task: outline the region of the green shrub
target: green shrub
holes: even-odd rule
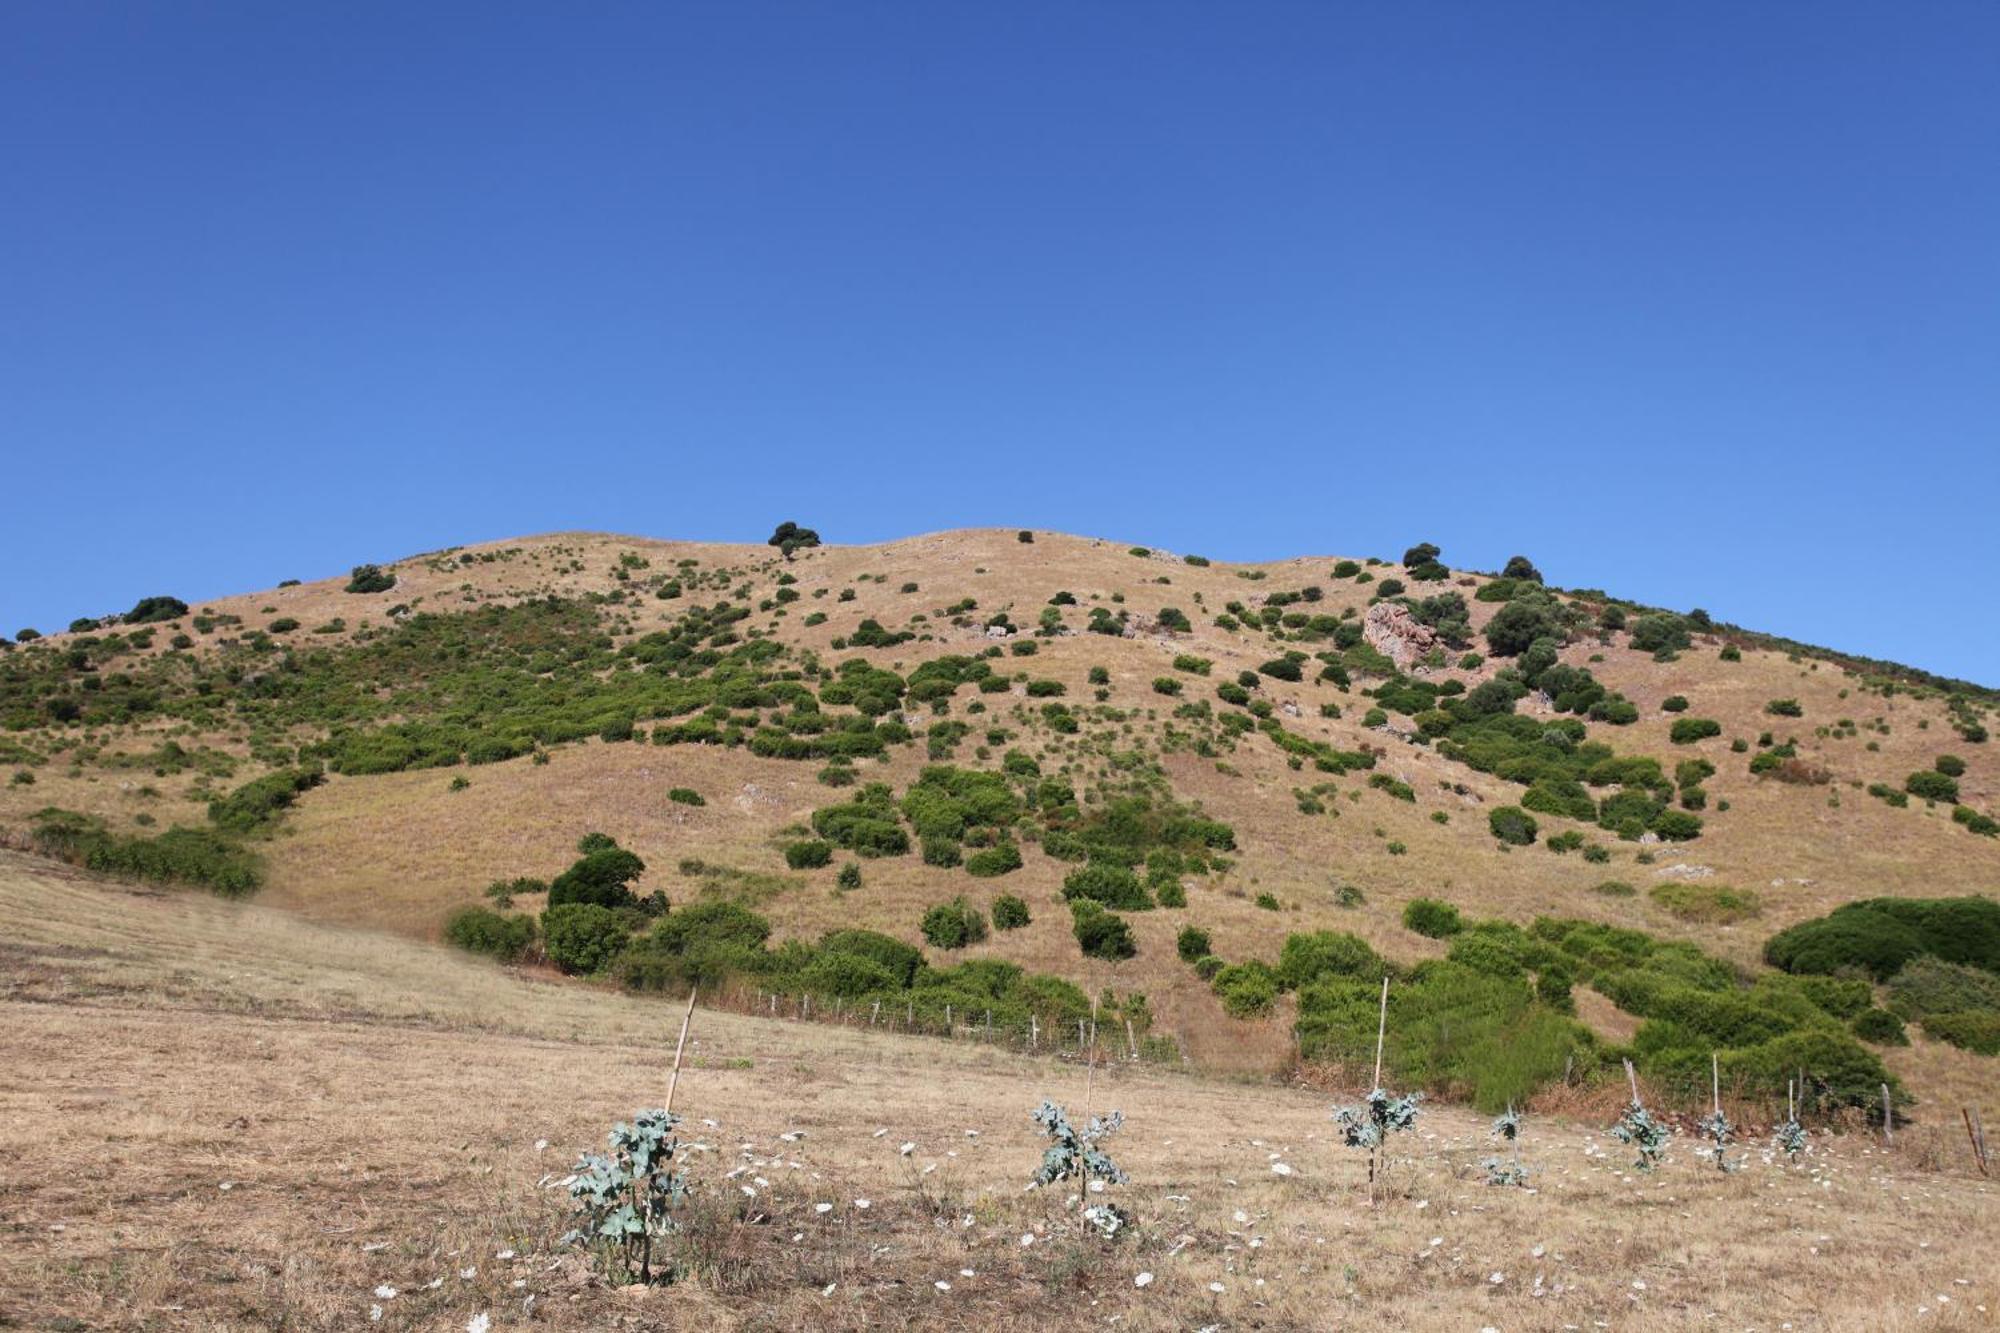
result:
[[[706,805],[705,798],[697,791],[691,788],[683,787],[674,787],[669,790],[668,797],[672,802],[693,807],[702,807]]]
[[[836,875],[836,887],[842,891],[853,891],[862,888],[863,879],[860,865],[855,862],[845,862]]]
[[[1254,900],[1254,905],[1260,909],[1274,912],[1280,910],[1280,905],[1275,895],[1266,891],[1257,893]]]
[[[1956,803],[1959,798],[1959,788],[1956,780],[1939,771],[1929,770],[1910,774],[1906,781],[1905,790],[1911,795],[1923,800],[1950,803]]]
[[[1211,981],[1227,966],[1226,961],[1212,954],[1199,959],[1193,965],[1196,976],[1205,981]]]
[[[1080,899],[1088,899],[1106,907],[1121,910],[1145,910],[1154,907],[1154,900],[1145,886],[1129,867],[1105,861],[1093,861],[1066,875],[1063,886],[1063,897],[1073,903]]]
[[[1458,933],[1464,927],[1456,906],[1435,899],[1417,898],[1407,903],[1402,916],[1403,924],[1412,931],[1431,938],[1444,938]]]
[[[372,594],[387,591],[395,586],[396,576],[374,564],[365,564],[353,567],[350,580],[345,587],[346,592],[356,594]]]
[[[1978,1010],[2000,1011],[2000,975],[1961,963],[1946,962],[1933,957],[1919,956],[1906,963],[1888,982],[1887,1007],[1906,1019],[1918,1019],[1930,1014]]]
[[[1768,715],[1796,718],[1803,717],[1803,708],[1797,699],[1788,698],[1769,700],[1763,709]]]
[[[1209,955],[1212,950],[1211,938],[1208,932],[1195,926],[1190,925],[1180,930],[1176,944],[1178,956],[1185,962],[1192,964]]]
[[[1558,607],[1552,598],[1536,593],[1506,602],[1487,623],[1484,632],[1490,654],[1499,657],[1516,657],[1526,652],[1538,640],[1547,639],[1560,642],[1563,636]]]
[[[898,988],[905,988],[913,984],[925,965],[922,953],[913,946],[878,932],[858,929],[848,929],[829,933],[822,938],[820,947],[823,952],[848,954],[867,958],[883,969],[892,985]]]
[[[551,908],[572,904],[592,904],[608,908],[631,906],[636,901],[628,885],[644,872],[645,864],[637,855],[616,845],[602,834],[588,835],[579,846],[584,854],[551,882],[547,904]]]
[[[445,933],[450,943],[472,952],[493,956],[507,963],[518,959],[534,941],[536,927],[531,916],[507,915],[478,906],[468,906],[453,913],[447,920]]]
[[[1514,806],[1501,806],[1490,811],[1488,816],[1489,828],[1494,837],[1504,844],[1519,846],[1531,845],[1536,839],[1538,832],[1538,822],[1523,810]]]
[[[964,860],[967,872],[977,877],[997,877],[1021,868],[1023,860],[1017,845],[1010,841],[1003,841],[976,851]]]
[[[1773,936],[1765,945],[1765,960],[1787,972],[1835,974],[1849,969],[1864,971],[1880,982],[1896,974],[1906,964],[1922,955],[2000,973],[2000,903],[1978,896],[1940,899],[1869,899],[1846,904],[1822,918],[1801,923]]]
[[[995,898],[992,907],[992,920],[996,930],[1013,930],[1028,926],[1031,922],[1030,910],[1025,901],[1016,896],[1003,894]]]
[[[1966,770],[1966,763],[1962,758],[1954,755],[1946,754],[1937,757],[1934,764],[1934,770],[1950,778],[1962,777]]]
[[[1908,1046],[1909,1042],[1902,1020],[1889,1011],[1879,1008],[1867,1008],[1852,1019],[1851,1028],[1855,1035],[1865,1041],[1879,1045]]]
[[[1279,991],[1276,977],[1271,968],[1260,962],[1253,961],[1224,967],[1216,974],[1211,983],[1225,1010],[1231,1017],[1243,1019],[1268,1013],[1274,1005]]]
[[[1343,977],[1377,981],[1389,967],[1364,940],[1347,932],[1318,931],[1287,935],[1275,973],[1283,990],[1296,990],[1324,977]]]
[[[238,834],[248,834],[266,831],[277,822],[302,793],[318,785],[324,778],[318,766],[281,769],[242,785],[227,795],[210,801],[208,811],[209,820],[219,829]]]
[[[1928,1037],[1986,1056],[2000,1055],[2000,1012],[1989,1011],[1966,1011],[1928,1015],[1922,1021],[1923,1030]]]
[[[1685,712],[1691,705],[1685,696],[1673,695],[1663,700],[1661,706],[1664,711],[1675,713]]]
[[[1682,717],[1675,720],[1671,725],[1669,737],[1673,744],[1689,744],[1722,734],[1721,723],[1711,719]]]
[[[1071,902],[1074,935],[1084,955],[1114,961],[1134,957],[1138,952],[1129,927],[1124,919],[1105,909],[1093,899],[1080,898]]]
[[[821,868],[831,863],[834,848],[828,841],[815,839],[789,842],[784,846],[783,855],[788,867],[795,870],[805,870]]]
[[[1630,897],[1636,895],[1636,889],[1630,884],[1622,881],[1608,880],[1600,883],[1594,887],[1593,892],[1609,897]]]
[[[139,600],[123,618],[126,624],[147,624],[176,620],[188,614],[189,606],[180,599],[169,596],[149,596]]]
[[[542,916],[544,948],[549,959],[562,971],[573,974],[595,974],[624,948],[629,932],[619,913],[593,902],[571,901],[552,906]]]
[[[962,897],[932,906],[921,920],[921,932],[928,943],[940,949],[955,950],[985,940],[987,933],[986,923],[982,914]]]

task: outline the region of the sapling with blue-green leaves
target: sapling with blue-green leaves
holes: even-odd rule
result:
[[[1381,995],[1374,1077],[1371,1090],[1362,1104],[1337,1107],[1332,1117],[1341,1127],[1346,1146],[1367,1150],[1370,1201],[1372,1206],[1384,1146],[1390,1134],[1407,1131],[1414,1127],[1422,1094],[1418,1092],[1398,1097],[1389,1093],[1382,1087],[1382,1066],[1385,1037],[1389,980],[1385,975]]]
[[[1635,1169],[1649,1171],[1664,1158],[1666,1146],[1671,1136],[1671,1129],[1653,1118],[1643,1105],[1638,1089],[1634,1067],[1628,1058],[1624,1063],[1633,1098],[1618,1123],[1609,1130],[1612,1137],[1633,1147],[1640,1154],[1634,1164]]]

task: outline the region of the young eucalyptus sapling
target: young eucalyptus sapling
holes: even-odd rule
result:
[[[1618,1123],[1609,1130],[1612,1137],[1635,1148],[1640,1156],[1634,1164],[1635,1170],[1648,1171],[1663,1158],[1666,1145],[1671,1136],[1671,1129],[1653,1119],[1643,1106],[1636,1083],[1636,1075],[1630,1060],[1625,1060],[1625,1067],[1632,1093],[1632,1100]]]
[[[1712,1114],[1701,1121],[1698,1127],[1713,1143],[1712,1155],[1718,1169],[1725,1172],[1734,1169],[1727,1160],[1725,1150],[1733,1135],[1734,1127],[1723,1112],[1719,1096],[1719,1057],[1712,1052],[1712,1083],[1713,1109]]]
[[[1031,1115],[1051,1140],[1033,1177],[1036,1186],[1047,1186],[1066,1179],[1077,1178],[1085,1206],[1082,1214],[1086,1222],[1108,1238],[1116,1236],[1132,1219],[1123,1210],[1107,1202],[1091,1203],[1088,1198],[1092,1178],[1105,1183],[1126,1184],[1129,1178],[1102,1149],[1100,1142],[1123,1126],[1122,1112],[1113,1111],[1107,1118],[1090,1118],[1081,1131],[1073,1126],[1064,1108],[1046,1100]]]
[[[1486,1157],[1482,1162],[1488,1184],[1498,1186],[1525,1186],[1529,1170],[1520,1161],[1518,1139],[1520,1124],[1520,1115],[1510,1103],[1505,1113],[1494,1120],[1489,1135],[1507,1145],[1511,1156],[1504,1158],[1497,1155]]]
[[[1382,1149],[1389,1134],[1410,1130],[1416,1122],[1421,1091],[1397,1098],[1383,1089],[1381,1076],[1389,981],[1384,977],[1380,1006],[1374,1084],[1363,1103],[1335,1108],[1333,1118],[1341,1127],[1346,1146],[1365,1149],[1369,1155],[1369,1184],[1371,1203],[1380,1169]]]
[[[1774,1127],[1774,1145],[1792,1160],[1796,1160],[1808,1148],[1808,1137],[1806,1131],[1797,1119],[1796,1082],[1788,1080],[1788,1107],[1786,1120]]]
[[[574,1226],[561,1240],[584,1249],[610,1274],[626,1281],[652,1282],[651,1261],[654,1241],[679,1229],[673,1213],[687,1196],[685,1173],[672,1169],[679,1144],[672,1133],[680,1118],[663,1109],[639,1111],[630,1125],[620,1121],[609,1131],[609,1154],[583,1153],[564,1182],[572,1203]]]

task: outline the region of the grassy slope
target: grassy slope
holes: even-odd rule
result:
[[[950,894],[1020,893],[1036,908],[1036,924],[969,951],[1149,995],[1162,1025],[1207,1063],[1265,1070],[1283,1053],[1285,1020],[1236,1025],[1173,954],[1172,937],[1189,920],[1208,928],[1224,957],[1273,957],[1286,931],[1331,927],[1352,930],[1405,962],[1438,949],[1400,926],[1401,906],[1415,895],[1447,897],[1471,915],[1573,914],[1690,938],[1747,964],[1771,931],[1859,896],[1983,891],[2000,883],[2000,842],[1969,836],[1940,811],[1890,809],[1851,784],[1900,781],[1946,749],[1966,756],[1965,800],[1985,810],[2000,802],[2000,764],[1989,747],[1959,744],[1939,701],[1866,694],[1839,668],[1752,649],[1727,664],[1705,643],[1667,664],[1617,646],[1570,645],[1563,658],[1584,665],[1640,706],[1641,722],[1592,734],[1667,764],[1700,753],[1716,764],[1704,837],[1637,866],[1633,846],[1586,827],[1615,851],[1609,866],[1531,848],[1504,853],[1485,830],[1485,809],[1517,800],[1521,789],[1360,726],[1369,701],[1326,685],[1265,683],[1271,698],[1298,703],[1291,730],[1346,747],[1387,745],[1381,769],[1413,784],[1414,805],[1341,778],[1340,817],[1299,815],[1290,792],[1322,775],[1291,772],[1270,742],[1254,735],[1218,764],[1184,753],[1163,759],[1174,790],[1235,826],[1242,852],[1226,880],[1193,889],[1189,908],[1133,915],[1141,956],[1116,966],[1079,959],[1056,894],[1064,867],[1030,849],[1024,871],[995,882],[926,867],[915,857],[869,862],[862,892],[835,897],[830,868],[760,906],[786,935],[861,924],[913,940],[923,907]],[[555,872],[582,831],[601,827],[641,853],[653,868],[641,887],[686,894],[674,867],[683,856],[782,873],[779,831],[840,796],[813,781],[817,764],[758,759],[744,751],[590,743],[557,748],[551,761],[337,779],[307,795],[269,851],[273,874],[263,900],[311,917],[433,937],[444,915],[496,877]],[[1071,702],[1089,701],[1088,667],[1110,668],[1113,705],[1135,710],[1141,740],[1175,703],[1149,690],[1179,651],[1215,659],[1212,678],[1189,678],[1188,698],[1212,697],[1213,683],[1266,660],[1283,644],[1210,624],[1224,603],[1317,582],[1328,591],[1314,612],[1364,606],[1371,588],[1330,578],[1327,556],[1254,567],[1193,568],[1167,557],[1135,558],[1124,545],[1042,533],[1031,546],[1000,530],[933,534],[881,546],[820,548],[790,565],[804,599],[771,623],[782,640],[838,661],[830,641],[870,615],[891,629],[969,596],[1027,626],[1058,588],[1078,596],[1068,621],[1119,593],[1135,614],[1178,605],[1196,621],[1193,634],[1120,639],[1077,633],[1005,666],[1067,683]],[[564,533],[476,548],[509,556],[463,567],[448,559],[402,561],[394,592],[366,599],[340,592],[340,579],[220,600],[209,607],[243,616],[247,629],[289,615],[309,626],[343,615],[354,629],[398,600],[440,612],[553,592],[568,595],[612,589],[619,554],[635,551],[663,570],[682,557],[739,569],[762,597],[782,566],[770,549]],[[165,823],[200,819],[200,808],[176,799],[190,781],[47,765],[33,788],[0,787],[0,826],[46,803],[93,811],[124,827],[143,808]],[[1712,867],[1715,882],[1756,889],[1766,901],[1762,917],[1730,928],[1679,923],[1642,894],[1677,861]],[[1769,729],[1836,774],[1831,787],[1799,787],[1751,778],[1726,742]],[[978,652],[987,641],[932,617],[939,639],[862,654],[904,670],[943,651]],[[1725,733],[1695,746],[1671,746],[1660,701],[1680,693]],[[1841,718],[1888,723],[1890,734],[1819,740],[1812,728]],[[915,745],[862,774],[903,784],[923,763]],[[639,601],[635,631],[655,627],[685,604]],[[1640,897],[1610,900],[1589,891],[1607,877],[1638,884]],[[694,786],[710,803],[697,810],[666,801],[669,786]],[[1332,894],[1344,882],[1367,891],[1365,908],[1337,909]],[[1765,701],[1797,697],[1804,719],[1765,717]],[[1265,890],[1285,905],[1275,916],[1252,903]],[[1321,702],[1340,702],[1344,720],[1320,719]],[[1002,697],[979,725],[1026,700]],[[815,608],[831,615],[816,629],[800,623]],[[1473,601],[1475,628],[1496,608]],[[127,736],[113,744],[142,750],[151,740]]]
[[[1095,1105],[1128,1113],[1115,1153],[1135,1179],[1121,1194],[1141,1223],[1117,1248],[1079,1250],[1056,1229],[1063,1202],[1020,1190],[1040,1148],[1025,1113],[1041,1094],[1078,1102],[1083,1071],[969,1046],[703,1013],[678,1106],[689,1115],[706,1263],[692,1282],[646,1297],[593,1285],[555,1248],[562,1208],[548,1181],[613,1118],[660,1096],[672,1025],[664,1007],[585,987],[544,984],[414,941],[304,920],[266,905],[124,889],[0,853],[0,1066],[13,1072],[0,1096],[1,1324],[116,1329],[458,1329],[484,1311],[497,1329],[1035,1328],[1095,1324],[1142,1330],[1200,1327],[1439,1329],[1615,1326],[1635,1333],[1700,1324],[1806,1330],[1987,1328],[2000,1299],[1986,1255],[1995,1195],[1941,1130],[1906,1131],[1892,1155],[1860,1139],[1821,1139],[1803,1167],[1749,1158],[1742,1172],[1720,1176],[1682,1145],[1656,1179],[1626,1176],[1622,1151],[1585,1122],[1531,1119],[1522,1145],[1537,1191],[1491,1190],[1476,1181],[1485,1123],[1449,1108],[1429,1112],[1372,1213],[1354,1154],[1335,1146],[1323,1096],[1111,1066],[1096,1073]]]

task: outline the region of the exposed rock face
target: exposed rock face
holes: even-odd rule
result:
[[[1364,620],[1364,639],[1376,650],[1389,658],[1400,671],[1408,672],[1421,668],[1422,660],[1438,643],[1434,630],[1417,621],[1404,606],[1388,602],[1380,602],[1368,608]]]

